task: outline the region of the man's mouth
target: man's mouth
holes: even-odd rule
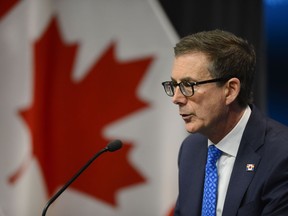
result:
[[[181,115],[183,120],[186,121],[190,121],[190,120],[192,116],[192,114],[179,114]]]

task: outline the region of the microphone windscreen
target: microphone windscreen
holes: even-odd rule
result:
[[[107,147],[108,151],[113,152],[119,150],[122,146],[123,145],[121,141],[119,140],[115,140],[111,142],[107,145]]]

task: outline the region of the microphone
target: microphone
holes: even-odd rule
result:
[[[82,173],[93,161],[103,153],[109,151],[109,152],[113,152],[118,150],[121,149],[122,145],[123,145],[121,141],[119,140],[115,140],[111,142],[107,145],[107,146],[98,152],[82,167],[67,183],[54,195],[51,198],[47,203],[42,212],[42,216],[45,216],[48,209],[51,204],[67,189]]]

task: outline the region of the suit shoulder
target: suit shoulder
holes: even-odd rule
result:
[[[286,142],[288,142],[288,127],[285,125],[270,118],[268,118],[267,123],[267,134],[276,138],[278,138],[277,137],[281,139],[282,137],[285,138],[286,138]]]

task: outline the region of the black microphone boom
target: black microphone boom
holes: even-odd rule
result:
[[[111,142],[107,145],[107,146],[98,152],[82,167],[67,183],[54,195],[51,198],[47,203],[42,212],[42,216],[45,216],[48,209],[51,204],[67,189],[82,173],[93,161],[103,153],[109,151],[109,152],[113,152],[119,150],[122,146],[122,142],[119,140],[115,140]]]

